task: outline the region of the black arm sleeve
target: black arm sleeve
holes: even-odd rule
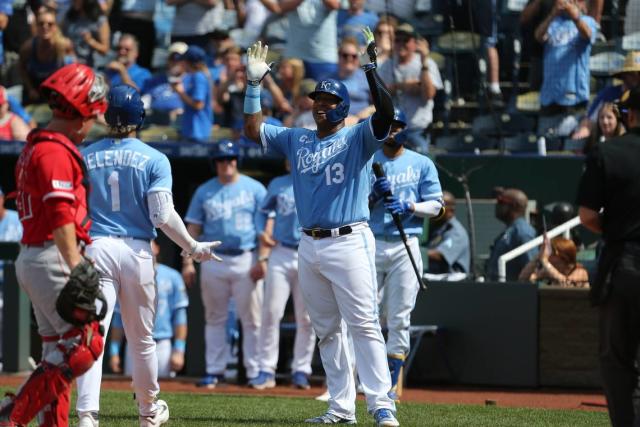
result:
[[[376,71],[373,67],[365,72],[368,83],[376,111],[372,117],[372,124],[375,136],[379,139],[383,138],[387,135],[393,119],[394,113],[394,107],[391,95]]]

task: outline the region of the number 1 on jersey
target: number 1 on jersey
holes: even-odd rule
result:
[[[327,165],[325,169],[326,185],[339,184],[344,181],[344,167],[342,163],[331,164]]]
[[[111,203],[112,211],[116,212],[120,211],[120,203],[119,180],[119,176],[118,171],[114,171],[108,176],[107,183],[109,184],[111,192]]]

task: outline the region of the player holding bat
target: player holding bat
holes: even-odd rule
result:
[[[396,401],[401,393],[402,367],[410,345],[409,329],[410,323],[410,314],[414,307],[421,279],[418,275],[422,272],[422,260],[420,255],[418,237],[422,232],[423,218],[444,214],[442,192],[435,165],[429,158],[403,147],[406,137],[404,130],[408,124],[402,111],[395,109],[390,133],[383,145],[373,156],[374,169],[382,167],[384,174],[379,172],[371,177],[375,180],[369,199],[371,211],[370,226],[376,239],[376,253],[375,257],[378,287],[382,290],[381,313],[386,319],[388,329],[387,352],[392,384],[389,396]],[[406,244],[402,238],[404,233],[407,238]],[[396,225],[393,217],[400,219]]]

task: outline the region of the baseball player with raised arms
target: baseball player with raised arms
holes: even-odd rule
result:
[[[300,237],[300,227],[297,216],[293,188],[293,177],[289,174],[274,178],[269,184],[261,209],[265,216],[271,212],[275,212],[272,236],[265,232],[261,233],[262,246],[270,248],[267,265],[264,300],[262,310],[262,328],[258,345],[258,358],[260,362],[260,375],[249,384],[255,389],[275,388],[275,375],[279,353],[279,340],[280,322],[283,317],[289,295],[292,294],[296,323],[296,330],[292,366],[292,384],[297,388],[310,389],[308,377],[312,372],[311,365],[316,339],[305,307],[298,280],[298,248]],[[290,164],[286,160],[286,169],[290,172]],[[261,255],[262,261],[267,257]]]
[[[104,314],[105,299],[100,290],[99,277],[91,262],[84,257],[82,248],[91,241],[88,233],[91,222],[88,215],[88,186],[85,168],[82,157],[76,146],[82,142],[92,127],[98,115],[104,113],[107,107],[105,100],[107,88],[104,78],[85,65],[71,64],[59,69],[44,81],[40,88],[53,113],[53,118],[44,129],[36,129],[29,133],[26,144],[18,159],[15,169],[17,210],[23,227],[20,253],[16,262],[16,273],[20,286],[30,297],[42,342],[42,360],[15,395],[8,395],[0,405],[0,426],[26,426],[38,414],[38,426],[67,426],[72,380],[87,371],[102,353],[104,331],[98,322]],[[101,312],[97,312],[96,298],[100,300]]]
[[[381,309],[388,328],[387,353],[392,382],[392,387],[389,393],[390,398],[397,400],[401,392],[402,367],[410,345],[409,329],[410,325],[410,314],[414,307],[419,287],[416,275],[399,232],[392,218],[392,214],[400,216],[407,237],[409,247],[417,264],[418,272],[423,271],[418,238],[422,233],[424,217],[434,217],[443,212],[442,192],[435,165],[429,158],[404,147],[407,119],[403,112],[396,108],[389,136],[385,141],[381,149],[374,154],[373,161],[382,164],[386,176],[377,179],[371,172],[371,181],[375,180],[369,199],[371,210],[370,226],[376,239],[376,266],[378,287],[382,292]],[[390,191],[393,195],[384,197]]]
[[[158,362],[158,378],[168,378],[183,368],[187,334],[187,309],[189,302],[184,281],[179,271],[156,261],[161,249],[156,241],[152,241],[151,246],[154,258],[155,276],[158,292],[156,314],[154,325],[153,337],[156,342],[156,351]],[[124,333],[122,318],[119,305],[116,305],[111,325],[111,334],[109,350],[109,364],[113,372],[120,373],[123,369],[120,356],[120,349]],[[126,346],[124,369],[126,375],[131,376],[132,370],[132,362],[130,346]]]
[[[212,157],[215,162],[217,176],[207,181],[198,187],[191,200],[185,219],[192,237],[206,239],[216,236],[224,242],[218,249],[218,253],[225,256],[225,264],[211,263],[202,263],[200,278],[202,299],[205,311],[205,344],[206,374],[197,385],[213,389],[224,377],[229,351],[229,345],[226,339],[226,329],[229,301],[233,297],[242,329],[243,362],[249,379],[257,378],[260,368],[257,353],[257,347],[260,329],[263,290],[262,273],[255,251],[257,244],[257,231],[264,228],[260,207],[266,194],[266,188],[259,182],[245,175],[240,174],[237,167],[240,150],[237,144],[226,139],[214,145]],[[195,276],[194,265],[187,260],[183,265],[183,276],[188,284],[193,283]]]
[[[160,426],[169,419],[169,411],[166,402],[157,399],[159,388],[157,377],[158,364],[153,333],[157,294],[151,242],[156,236],[156,228],[160,228],[170,239],[183,249],[182,255],[198,261],[221,260],[212,251],[220,242],[197,242],[190,235],[173,205],[171,168],[168,157],[134,137],[144,121],[144,107],[137,89],[127,85],[117,85],[110,89],[105,117],[110,130],[110,136],[88,146],[83,152],[92,187],[90,198],[91,232],[93,242],[86,250],[93,259],[100,274],[100,282],[108,302],[109,311],[102,324],[108,328],[117,297],[120,306],[125,332],[132,351],[133,385],[138,405],[140,427]],[[78,397],[76,406],[81,426],[98,426],[99,399],[102,370],[102,353],[94,367],[78,380]]]
[[[360,54],[360,63],[365,72],[376,111],[369,119],[354,126],[344,126],[349,110],[349,95],[344,85],[332,79],[321,80],[309,96],[313,99],[312,113],[318,130],[280,127],[262,123],[260,104],[260,81],[270,68],[266,63],[267,46],[256,43],[248,51],[247,77],[249,81],[245,97],[245,136],[283,154],[290,160],[297,211],[303,233],[299,245],[299,279],[304,301],[319,341],[320,354],[327,377],[327,385],[331,396],[328,412],[305,422],[324,424],[355,424],[355,403],[356,391],[352,368],[353,363],[346,350],[347,342],[345,323],[353,337],[357,371],[366,396],[368,411],[372,413],[378,426],[398,426],[395,404],[387,395],[391,385],[384,341],[377,314],[377,290],[375,272],[375,241],[367,222],[369,218],[367,200],[370,189],[369,173],[372,155],[387,137],[394,114],[391,97],[375,71],[375,45],[371,31],[365,28],[368,49]]]

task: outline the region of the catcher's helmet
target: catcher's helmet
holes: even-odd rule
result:
[[[142,126],[145,116],[144,106],[139,93],[136,89],[128,85],[122,84],[114,86],[109,92],[108,97],[108,107],[105,116],[106,121],[109,125],[114,127],[119,126],[134,126],[138,129]]]
[[[309,94],[310,99],[314,99],[320,93],[327,93],[338,97],[341,101],[336,108],[327,112],[327,119],[333,123],[337,123],[345,119],[348,115],[350,104],[350,99],[348,91],[345,85],[341,82],[334,79],[324,79],[317,83],[314,91]]]
[[[74,63],[62,67],[49,76],[40,86],[41,92],[47,99],[54,116],[68,118],[80,117],[88,118],[105,112],[107,107],[106,98],[108,87],[102,74],[94,72],[92,68],[82,64]]]
[[[240,149],[237,144],[230,140],[222,140],[213,145],[212,150],[211,158],[214,160],[225,158],[233,158],[238,159],[240,156]]]

